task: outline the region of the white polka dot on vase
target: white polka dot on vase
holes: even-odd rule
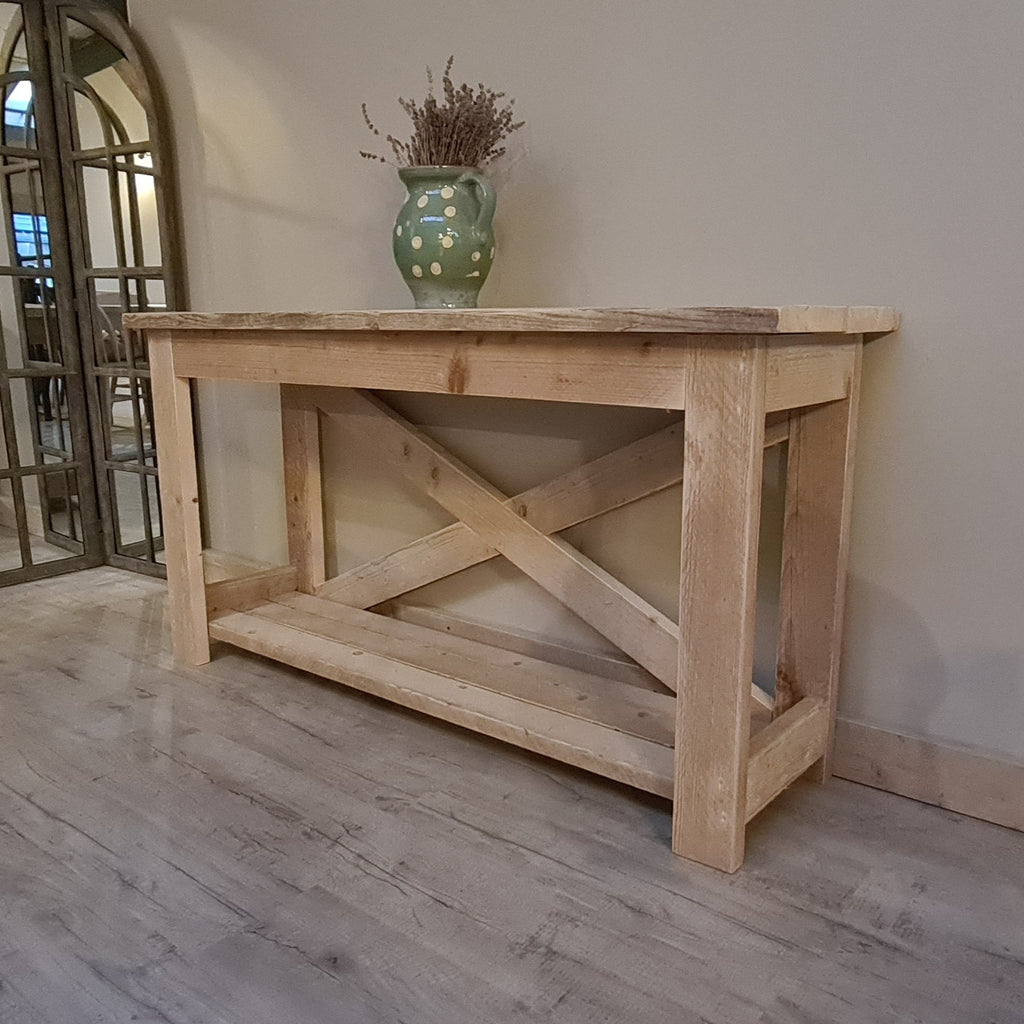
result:
[[[495,249],[493,246],[490,251],[490,258],[493,259],[495,254]]]
[[[476,270],[467,275],[469,277],[475,278],[481,276],[479,270]]]
[[[449,235],[444,235],[441,239],[441,246],[446,249],[452,248],[454,244],[454,239]]]
[[[442,199],[447,200],[453,197],[454,193],[454,189],[450,186],[444,186],[440,191],[440,195]]]
[[[413,236],[410,241],[412,248],[417,250],[422,247],[422,238],[419,236]]]
[[[401,237],[403,230],[402,226],[397,224],[396,229],[396,235],[400,237]]]
[[[411,266],[411,271],[414,277],[418,278],[422,277],[423,273],[422,267],[415,264]]]
[[[449,218],[456,216],[457,210],[455,206],[447,206],[444,210],[444,215]]]
[[[437,276],[441,274],[442,270],[441,264],[437,262],[433,262],[430,266],[430,270],[433,275]]]
[[[417,206],[421,209],[427,205],[429,200],[427,195],[421,195],[417,202]]]
[[[481,258],[481,251],[473,251],[471,258],[474,262],[478,262]]]

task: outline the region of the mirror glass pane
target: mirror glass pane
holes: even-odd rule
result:
[[[3,111],[2,144],[12,148],[35,149],[37,144],[33,89],[28,74],[29,68],[25,35],[23,29],[22,11],[20,5],[9,3],[0,3],[0,67],[4,68],[3,89],[4,107]]]
[[[122,145],[146,141],[149,134],[148,118],[144,107],[137,97],[140,87],[140,78],[135,68],[115,45],[78,20],[69,17],[65,19],[70,53],[72,75],[78,93],[97,113],[101,126],[99,134],[81,135],[79,148],[95,145]],[[76,100],[76,109],[82,111],[82,105]]]
[[[117,267],[120,263],[120,255],[115,232],[115,223],[119,225],[111,193],[112,175],[106,168],[89,164],[80,166],[81,194],[85,232],[83,237],[86,265],[90,267]]]
[[[148,474],[145,478],[150,519],[154,541],[156,560],[160,562],[164,561],[162,556],[163,546],[161,512],[158,477]]]
[[[73,471],[45,473],[37,478],[44,518],[44,524],[48,539],[53,542],[64,540],[73,553],[79,553],[83,550],[80,543],[81,531],[76,476]]]
[[[16,514],[11,480],[0,477],[0,572],[23,568],[23,562],[18,537]]]
[[[35,423],[35,396],[32,382],[25,378],[12,378],[9,382],[10,400],[15,432],[18,464],[24,467],[31,467],[43,461],[36,458],[33,436]]]
[[[117,545],[120,552],[130,554],[132,547],[145,542],[142,487],[139,475],[135,473],[116,471],[112,471],[113,492],[116,496],[118,515]]]

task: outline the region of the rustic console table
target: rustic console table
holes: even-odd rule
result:
[[[674,800],[673,851],[730,872],[742,864],[746,822],[803,772],[828,776],[836,697],[860,360],[864,337],[895,330],[898,314],[876,306],[654,309],[518,309],[272,314],[147,313],[125,316],[125,327],[147,331],[150,349],[174,654],[182,664],[205,664],[212,637]],[[684,410],[683,421],[521,495],[506,496],[392,410],[375,392],[388,390],[503,397]],[[190,388],[191,379],[266,382],[281,385],[289,566],[217,573],[224,560],[202,550]],[[499,642],[453,636],[373,611],[402,593],[500,553],[622,649],[661,684],[661,692],[512,653]],[[326,581],[318,426],[322,414],[343,414],[348,428],[458,519],[453,526]],[[566,527],[682,480],[681,622],[674,623],[558,536]],[[752,692],[755,581],[763,448],[788,441],[780,634],[775,701]]]

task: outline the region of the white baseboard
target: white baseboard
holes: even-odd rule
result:
[[[1024,764],[1001,760],[864,725],[840,718],[836,724],[836,741],[833,775],[1011,828],[1024,831]]]

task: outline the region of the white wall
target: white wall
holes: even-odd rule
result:
[[[871,344],[866,359],[842,711],[858,721],[1024,759],[1024,481],[1018,389],[1024,374],[1024,340],[1017,311],[1022,279],[1024,132],[1024,6],[1017,0],[924,3],[719,0],[538,0],[470,5],[444,0],[254,5],[243,0],[131,0],[132,23],[156,59],[170,97],[178,142],[193,306],[199,309],[328,309],[408,306],[404,287],[390,263],[389,227],[403,191],[390,172],[355,155],[369,143],[358,107],[364,99],[382,127],[405,131],[394,97],[422,94],[424,60],[439,68],[454,51],[457,78],[508,89],[529,124],[516,140],[519,160],[500,177],[499,262],[482,296],[488,305],[893,304],[905,312],[902,333]],[[213,533],[280,556],[280,501],[266,487],[278,479],[274,396],[250,387],[203,395]],[[230,491],[266,513],[251,525],[230,525],[223,506]],[[560,430],[564,433],[554,412],[527,431]],[[574,444],[586,449],[592,422]]]

